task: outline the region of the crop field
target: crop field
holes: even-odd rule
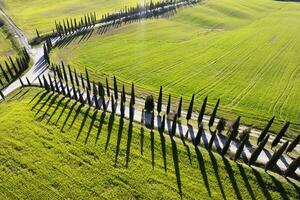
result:
[[[36,36],[36,28],[41,33],[51,32],[54,27],[54,20],[60,20],[65,19],[71,17],[80,17],[87,13],[92,12],[96,12],[98,17],[100,17],[105,13],[118,11],[126,6],[132,6],[136,5],[140,1],[134,0],[108,0],[63,0],[59,1],[47,0],[33,0],[29,1],[17,0],[0,0],[0,6],[3,6],[4,9],[22,30],[31,38]]]
[[[161,84],[164,88],[165,94],[170,93],[176,97],[183,96],[187,101],[194,92],[198,101],[208,95],[210,105],[220,98],[224,117],[231,115],[241,115],[245,124],[257,124],[263,127],[267,119],[276,116],[278,128],[285,121],[291,121],[292,125],[290,130],[291,134],[299,133],[300,121],[300,86],[300,54],[300,25],[299,21],[300,13],[300,3],[265,0],[254,1],[210,0],[188,8],[179,9],[175,15],[170,17],[143,21],[125,25],[117,29],[112,29],[103,35],[95,33],[87,40],[75,39],[70,44],[54,49],[51,55],[52,62],[63,60],[82,73],[86,66],[91,72],[94,79],[103,80],[104,75],[111,76],[115,75],[119,80],[129,83],[134,82],[143,90],[156,94]]]
[[[299,187],[293,183],[289,183],[281,177],[270,175],[258,169],[254,169],[242,164],[235,163],[214,153],[210,153],[201,147],[196,149],[188,143],[184,145],[179,139],[172,143],[168,135],[163,136],[155,131],[151,133],[146,128],[141,132],[141,125],[135,123],[130,127],[126,119],[123,124],[118,117],[113,118],[110,113],[101,113],[85,107],[80,107],[73,102],[52,93],[46,93],[43,89],[25,89],[16,91],[7,97],[7,101],[0,104],[0,189],[1,187],[0,198],[19,198],[32,199],[49,198],[53,199],[70,198],[94,198],[98,197],[122,199],[127,198],[156,198],[171,199],[178,198],[181,190],[182,198],[196,199],[200,197],[204,199],[210,197],[214,199],[234,199],[238,198],[249,199],[297,199],[299,194]]]

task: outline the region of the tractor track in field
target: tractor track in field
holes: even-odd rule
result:
[[[257,72],[255,76],[253,76],[252,80],[252,84],[250,84],[242,91],[240,93],[237,97],[233,99],[231,104],[229,105],[236,105],[240,103],[246,96],[248,94],[249,94],[258,82],[258,81],[262,79],[265,73],[267,73],[272,66],[271,64],[274,60],[274,57],[276,57],[282,54],[291,44],[291,43],[293,40],[291,39],[284,47],[279,50],[281,51],[276,52],[276,54],[271,56],[266,60],[265,65],[264,63]]]

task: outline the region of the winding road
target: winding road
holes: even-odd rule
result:
[[[41,45],[32,47],[29,44],[25,34],[17,26],[9,16],[0,8],[0,17],[5,20],[8,25],[11,32],[20,44],[21,47],[25,47],[31,57],[33,61],[33,65],[21,78],[24,83],[27,83],[26,79],[27,77],[31,84],[38,84],[38,76],[45,75],[52,72],[47,68],[44,57],[43,52],[43,46]],[[188,131],[188,139],[191,140],[194,138],[198,130],[190,125],[186,124],[181,124],[177,123],[177,127],[176,132],[177,136],[182,137]],[[138,105],[135,110],[134,115],[134,120],[141,122],[143,117],[142,110],[144,100],[137,98],[136,101]],[[22,86],[19,80],[16,80],[8,86],[1,91],[6,96]],[[292,161],[290,157],[283,155],[277,163],[277,166],[284,172]],[[259,156],[256,162],[265,165],[272,155],[273,153],[264,149],[263,151]],[[213,146],[214,149],[219,148],[223,148],[227,138],[218,135],[214,141]],[[251,145],[246,145],[242,153],[242,156],[250,158],[252,152],[254,151],[255,147]],[[211,137],[210,131],[205,131],[202,136],[201,143],[204,145],[208,144]],[[239,145],[239,141],[232,141],[229,150],[230,154],[235,154],[236,151]],[[155,116],[155,123],[154,125],[156,128],[160,126],[161,116]],[[125,116],[129,118],[129,107],[128,104],[125,108]],[[259,135],[261,131],[257,130],[252,130],[251,135]],[[167,129],[171,129],[172,121],[167,121],[166,125]],[[56,37],[51,39],[54,45],[60,39]],[[106,103],[109,112],[111,109],[110,100]],[[210,117],[205,115],[204,122],[207,123]],[[300,168],[296,169],[296,173],[300,178]],[[298,144],[296,151],[300,153],[300,147]],[[245,126],[241,126],[241,130],[249,128]],[[115,113],[120,114],[120,110],[117,108]],[[193,115],[193,119],[197,119],[195,112]],[[149,120],[149,116],[145,116],[145,121]],[[97,27],[101,26],[101,24],[98,24]],[[187,114],[183,111],[183,115]],[[87,94],[84,94],[85,99]]]

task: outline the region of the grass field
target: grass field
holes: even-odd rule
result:
[[[29,1],[15,0],[0,0],[0,6],[3,6],[4,9],[20,28],[27,33],[28,37],[32,38],[36,36],[35,30],[38,29],[42,33],[46,33],[52,31],[53,28],[55,28],[54,21],[59,20],[65,19],[71,17],[82,17],[86,13],[92,12],[96,12],[98,17],[100,17],[105,13],[110,12],[114,12],[118,11],[126,6],[132,6],[141,1],[135,0],[69,0],[63,0],[59,1],[47,0],[33,0]]]
[[[0,17],[0,63],[2,63],[5,58],[6,60],[7,56],[15,56],[17,53],[17,48],[13,41],[11,40],[13,40],[10,35],[8,31],[7,30],[6,25],[2,24],[1,19]]]
[[[180,198],[179,192],[181,188],[183,199],[206,199],[210,197],[214,199],[234,199],[238,198],[249,199],[297,199],[299,195],[299,182],[289,183],[281,177],[276,177],[255,169],[223,159],[218,154],[209,154],[203,147],[196,150],[190,145],[184,146],[181,141],[171,142],[168,136],[164,136],[165,143],[157,132],[151,133],[147,130],[141,133],[139,124],[134,123],[131,132],[126,119],[122,127],[118,117],[112,118],[110,114],[97,113],[84,107],[80,108],[72,102],[54,94],[47,94],[37,89],[24,89],[15,92],[9,96],[7,101],[0,104],[0,193],[0,199],[13,198],[32,199],[49,198],[53,199],[70,198],[87,199],[101,197],[107,199],[158,198],[169,199]],[[164,160],[162,144],[165,144],[166,162],[164,166]]]
[[[202,100],[208,94],[211,105],[220,97],[224,116],[242,115],[244,123],[264,126],[267,119],[276,116],[277,123],[276,131],[283,122],[288,120],[292,122],[290,135],[298,134],[300,129],[300,88],[296,86],[300,84],[300,25],[298,21],[300,14],[300,4],[296,2],[285,2],[266,0],[253,1],[209,0],[192,7],[179,10],[175,16],[170,18],[148,20],[124,26],[118,29],[114,29],[103,35],[94,34],[89,40],[80,42],[80,37],[64,48],[57,48],[52,55],[52,62],[64,60],[83,73],[85,67],[89,68],[93,77],[101,80],[104,74],[111,76],[115,75],[119,79],[128,83],[134,81],[141,89],[157,93],[160,85],[164,86],[165,92],[169,92],[178,97],[183,94],[185,100],[189,101],[191,94],[195,92],[197,100]]]

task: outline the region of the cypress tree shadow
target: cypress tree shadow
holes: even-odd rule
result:
[[[141,155],[143,155],[143,151],[144,141],[144,128],[145,127],[141,126],[140,131],[140,151]]]
[[[47,125],[49,123],[57,111],[61,104],[65,99],[65,97],[64,97],[60,98],[60,99],[57,104],[54,110],[50,116],[47,122]]]
[[[55,123],[57,125],[58,122],[62,116],[65,112],[66,108],[67,108],[69,103],[71,100],[72,99],[68,99],[65,103],[63,108],[58,117]]]
[[[10,98],[9,99],[8,101],[15,99],[17,96],[19,100],[21,98],[29,92],[30,88],[26,88],[28,89],[21,89],[18,93],[14,95]],[[38,96],[40,94],[38,93],[34,96]],[[34,101],[34,98],[33,99]]]
[[[188,128],[188,131],[190,135],[192,141],[195,141],[195,134],[193,128],[190,124],[187,124]]]
[[[275,178],[272,176],[270,176],[273,182],[274,183],[277,190],[277,191],[281,191],[278,193],[281,195],[282,199],[288,200],[289,199],[290,199],[287,194],[287,192],[282,185],[280,181],[279,181]]]
[[[98,112],[98,110],[95,110],[91,120],[90,126],[88,131],[87,134],[85,141],[85,144],[87,144],[89,136],[90,136],[91,131],[94,126],[94,122],[95,123]]]
[[[90,108],[88,108],[84,114],[84,116],[79,130],[77,135],[76,140],[78,140],[82,131],[84,127],[89,114]]]
[[[128,128],[128,137],[127,141],[126,156],[126,168],[128,168],[130,154],[130,150],[132,137],[132,130],[133,126],[132,122],[130,122]]]
[[[185,142],[185,139],[183,134],[184,133],[180,134],[180,138],[187,151],[188,156],[190,164],[192,165],[192,160],[190,151],[189,144],[188,146]]]
[[[40,96],[40,95],[43,96],[44,94],[47,94],[47,92],[43,90],[39,92],[30,101],[28,104],[31,104],[38,96]],[[35,106],[33,106],[34,108]],[[41,94],[42,94],[42,95]]]
[[[53,104],[55,104],[56,101],[59,96],[59,94],[56,94],[55,96],[50,99],[50,102],[47,109],[45,111],[42,117],[44,120],[44,116],[45,118],[47,114],[48,116],[48,112],[51,108]]]
[[[110,139],[113,126],[115,117],[115,114],[113,113],[112,112],[109,118],[108,129],[108,133],[105,147],[105,151],[107,150],[109,143]]]
[[[120,118],[119,125],[117,140],[116,151],[115,160],[115,164],[114,164],[116,168],[119,153],[120,151],[120,147],[122,136],[124,121],[124,119],[122,118]]]
[[[180,175],[179,162],[178,156],[178,152],[176,142],[172,139],[174,138],[170,137],[172,145],[172,154],[173,158],[174,166],[176,177],[177,184],[180,196],[182,196],[182,187]]]
[[[154,132],[151,130],[150,134],[151,138],[151,151],[152,165],[153,170],[154,169],[155,161],[155,153],[154,144],[155,146]]]
[[[242,177],[246,187],[250,195],[252,200],[256,200],[256,198],[250,184],[248,180],[248,178],[244,169],[242,165],[238,164],[239,171]]]
[[[227,200],[225,199],[227,199],[223,188],[222,182],[219,175],[218,164],[216,159],[214,155],[211,151],[208,151],[212,164],[216,179],[217,179],[218,185],[220,189],[223,199]]]
[[[236,181],[234,175],[234,173],[230,164],[228,160],[226,159],[228,158],[222,157],[223,163],[224,161],[225,168],[228,174],[232,185],[234,189],[236,195],[238,200],[242,199],[242,197]]]
[[[259,172],[253,168],[252,169],[252,170],[257,180],[258,185],[259,183],[260,188],[262,191],[264,195],[267,200],[272,200],[272,198],[268,190],[267,189],[266,185]]]
[[[52,94],[48,95],[47,99],[44,101],[36,113],[35,116],[37,116],[40,112],[48,103],[51,99],[54,94],[55,93],[50,93]]]
[[[211,192],[210,189],[207,175],[205,167],[203,158],[202,154],[198,148],[199,147],[195,146],[195,150],[197,157],[198,163],[200,170],[201,173],[205,184],[206,188],[207,191],[209,196],[211,196]]]
[[[159,131],[161,143],[161,146],[163,158],[164,167],[165,173],[167,170],[167,166],[166,153],[166,149],[165,138],[163,132]]]
[[[103,125],[106,114],[107,113],[103,112],[102,113],[100,117],[98,129],[96,137],[95,144],[97,144],[98,140],[100,136],[100,135]]]
[[[83,103],[82,105],[81,103],[76,110],[75,112],[76,112],[70,125],[69,124],[69,129],[72,128],[72,127],[78,116],[81,111],[82,107],[84,107]],[[68,118],[68,116],[65,121],[67,122]],[[75,105],[77,104],[75,103],[74,103]]]
[[[38,100],[31,109],[32,110],[34,110],[47,95],[49,93],[45,91],[44,93],[43,91],[43,93]],[[33,100],[39,96],[39,94],[37,94],[31,101],[30,103],[34,101]]]

